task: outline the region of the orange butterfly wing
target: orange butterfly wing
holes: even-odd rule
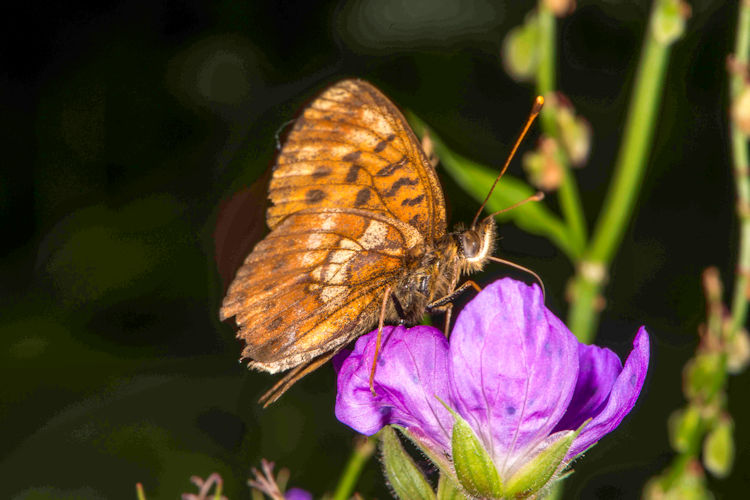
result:
[[[230,287],[222,309],[222,317],[234,316],[241,329],[239,333],[247,342],[242,356],[255,360],[251,366],[272,372],[282,371],[300,364],[349,341],[372,324],[372,312],[378,310],[384,288],[402,276],[405,270],[404,249],[423,244],[422,236],[410,226],[374,213],[352,209],[320,209],[301,211],[288,217],[253,250]]]
[[[381,213],[414,226],[427,240],[434,241],[446,233],[445,201],[437,175],[425,156],[418,141],[400,112],[383,94],[367,82],[359,80],[344,80],[328,88],[306,108],[288,136],[275,165],[268,195],[273,204],[267,212],[267,224],[272,230],[286,216],[297,211],[314,207],[357,208]]]
[[[374,325],[385,288],[399,282],[409,271],[409,255],[446,234],[444,198],[437,177],[402,115],[389,100],[367,82],[346,79],[327,89],[302,112],[280,153],[273,174],[268,194],[273,204],[267,211],[267,223],[272,230],[246,259],[228,291],[221,310],[222,319],[234,316],[246,345],[243,356],[255,360],[249,365],[272,373],[289,369],[342,346]]]

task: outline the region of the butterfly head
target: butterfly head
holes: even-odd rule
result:
[[[457,231],[456,235],[456,239],[458,243],[459,250],[458,254],[463,272],[474,272],[482,269],[485,263],[494,254],[496,235],[496,225],[493,217],[489,217],[480,221],[474,226],[467,229]]]

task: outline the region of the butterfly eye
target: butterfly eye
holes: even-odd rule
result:
[[[469,259],[476,256],[480,250],[481,243],[479,236],[476,232],[468,231],[460,235],[461,246],[463,250],[465,257]]]

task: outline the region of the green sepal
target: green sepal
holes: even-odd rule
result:
[[[503,496],[503,486],[498,472],[491,458],[467,422],[451,408],[441,401],[454,418],[454,422],[451,439],[452,455],[456,475],[461,485],[469,494],[484,498],[499,498]]]
[[[441,473],[440,476],[437,491],[437,500],[462,500],[466,497],[460,488],[456,483],[454,478]]]
[[[703,444],[703,461],[706,468],[709,471],[715,476],[721,478],[725,477],[731,472],[733,464],[734,458],[733,424],[731,418],[727,417],[721,417],[713,429],[710,430]]]
[[[421,471],[404,449],[396,433],[389,425],[379,432],[385,474],[393,492],[402,500],[435,500],[435,495],[429,483]]]
[[[507,482],[504,493],[509,497],[526,497],[544,488],[559,468],[574,440],[588,423],[589,419],[575,431],[565,432],[563,436],[547,446],[531,460],[522,466]]]
[[[450,461],[445,455],[432,449],[426,444],[407,429],[397,424],[391,424],[391,427],[395,428],[404,436],[408,439],[438,468],[443,475],[449,476],[455,479],[455,474]]]

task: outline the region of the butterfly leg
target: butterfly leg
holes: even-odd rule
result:
[[[467,280],[452,292],[441,298],[434,301],[426,306],[426,310],[429,312],[445,312],[444,335],[448,337],[449,328],[452,315],[452,309],[453,307],[452,300],[469,287],[473,287],[477,292],[481,292],[481,287],[475,282],[471,280]]]
[[[382,332],[384,324],[387,304],[389,299],[391,296],[391,286],[388,286],[385,290],[381,306],[375,350],[369,381],[370,390],[373,396],[377,396],[374,387],[374,379],[378,357],[381,346],[381,342]]]
[[[469,287],[473,287],[477,292],[481,292],[481,287],[475,282],[471,280],[468,280],[463,283],[456,289],[452,292],[439,299],[436,300],[426,306],[427,311],[440,310],[439,308],[450,302],[457,296]]]
[[[318,368],[330,360],[339,350],[335,350],[324,354],[312,360],[305,364],[298,366],[293,369],[280,380],[270,389],[260,397],[258,402],[265,408],[277,400],[295,383],[300,379]]]

